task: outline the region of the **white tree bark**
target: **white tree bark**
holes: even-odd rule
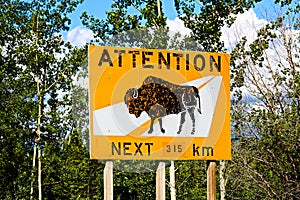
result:
[[[34,170],[33,172],[32,170],[31,179],[31,185],[30,196],[30,200],[34,199],[33,198],[33,191],[34,177]],[[36,150],[37,146],[36,148],[36,143],[34,144],[33,155],[33,165],[32,163],[33,170],[35,169],[36,163]]]
[[[157,6],[158,12],[158,16],[161,16],[161,9],[159,8],[161,8],[160,4],[160,0],[157,0]]]
[[[41,167],[41,148],[40,144],[41,136],[41,127],[42,107],[42,99],[43,101],[42,94],[40,88],[40,80],[38,74],[39,65],[38,48],[38,42],[39,36],[38,32],[39,26],[39,11],[37,11],[36,28],[35,36],[36,54],[36,69],[37,69],[35,77],[36,81],[38,100],[38,108],[37,127],[37,133],[35,141],[33,157],[33,169],[35,169],[36,165],[36,149],[38,149],[38,192],[39,200],[42,200],[42,186]],[[33,189],[34,177],[34,173],[32,173],[31,189],[30,198],[31,200],[33,197]]]
[[[171,200],[176,200],[176,195],[175,180],[175,172],[174,161],[171,161],[170,172],[170,192]]]
[[[220,198],[221,200],[225,200],[226,192],[226,187],[225,189],[226,185],[225,172],[225,167],[226,161],[221,160],[220,163]]]

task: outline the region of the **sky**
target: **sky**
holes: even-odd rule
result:
[[[274,19],[274,17],[278,17],[280,12],[279,6],[273,5],[274,0],[262,0],[262,2],[256,4],[255,8],[247,11],[242,14],[237,15],[236,21],[234,23],[230,28],[226,27],[222,27],[222,34],[221,38],[224,42],[225,48],[230,52],[240,39],[245,36],[247,39],[247,45],[254,41],[257,37],[257,31],[263,26],[269,23],[269,19]],[[89,14],[94,16],[99,19],[106,19],[106,11],[110,11],[112,0],[86,0],[83,4],[79,5],[78,9],[70,16],[72,20],[71,28],[69,32],[63,33],[64,39],[70,41],[74,45],[81,46],[85,45],[88,41],[92,39],[93,35],[91,31],[87,29],[81,24],[80,17],[81,13],[85,11]],[[179,31],[184,34],[189,32],[189,30],[185,28],[183,23],[177,16],[176,10],[173,5],[173,0],[162,0],[162,9],[165,14],[168,18],[167,23],[171,31]],[[243,91],[244,94],[247,94],[246,87]],[[269,52],[271,56],[273,52]],[[277,66],[276,62],[273,66]]]
[[[81,46],[91,39],[93,35],[91,31],[86,29],[81,23],[80,16],[83,11],[100,19],[106,19],[106,12],[110,10],[111,6],[112,0],[85,0],[84,3],[79,5],[75,12],[70,15],[72,21],[71,28],[69,32],[62,32],[64,39],[70,41],[73,45]],[[249,35],[249,31],[247,31],[247,27],[254,24],[260,26],[267,23],[265,18],[266,12],[271,13],[270,10],[274,12],[276,9],[272,1],[268,0],[263,0],[262,2],[258,3],[255,9],[251,9],[243,14],[238,16],[238,25],[235,26],[241,25],[245,28],[242,29],[245,34]],[[188,33],[189,31],[184,26],[182,22],[176,15],[177,14],[173,4],[173,0],[162,0],[162,9],[168,19],[167,23],[168,23],[171,31],[180,31],[183,33]],[[234,38],[228,36],[230,29],[224,29],[227,36],[223,35],[223,39],[231,40]],[[234,43],[234,41],[225,41],[226,44]]]

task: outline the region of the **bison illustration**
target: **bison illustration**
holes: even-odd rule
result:
[[[182,86],[174,84],[157,77],[152,76],[148,76],[144,81],[140,88],[132,88],[128,90],[125,95],[124,100],[125,104],[126,104],[130,114],[134,114],[138,118],[144,110],[151,119],[150,128],[148,132],[149,134],[153,132],[153,125],[155,120],[158,119],[159,121],[161,132],[164,133],[165,131],[162,126],[162,117],[172,114],[176,114],[181,113],[180,125],[177,134],[181,134],[182,126],[185,121],[186,112],[188,112],[192,121],[192,130],[191,134],[195,134],[195,120],[194,111],[195,109],[201,114],[200,98],[199,93],[197,88],[193,86]],[[199,108],[197,108],[197,104],[199,100]]]

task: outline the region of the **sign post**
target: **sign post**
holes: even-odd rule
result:
[[[207,200],[215,200],[216,198],[216,163],[212,161],[206,161],[208,162],[207,173]]]
[[[113,200],[113,161],[106,161],[105,166],[103,173],[104,179],[104,199],[107,200]]]
[[[156,175],[156,199],[159,200],[165,200],[165,162],[159,162],[159,164],[157,168]]]

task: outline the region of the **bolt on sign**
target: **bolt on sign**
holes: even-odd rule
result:
[[[229,54],[201,52],[133,48],[98,46],[89,46],[89,72],[90,130],[90,155],[91,159],[152,160],[226,160],[231,158],[230,110],[229,67]]]

